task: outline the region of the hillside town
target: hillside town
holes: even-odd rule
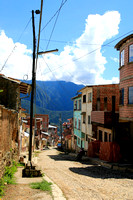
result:
[[[72,97],[73,107],[73,116],[65,122],[60,121],[61,124],[59,128],[56,124],[50,124],[49,115],[46,113],[42,114],[38,113],[34,114],[32,125],[32,152],[37,151],[43,152],[48,148],[52,147],[57,149],[57,151],[65,152],[65,154],[77,155],[81,149],[84,150],[84,158],[97,159],[100,161],[104,161],[107,163],[114,163],[113,169],[118,169],[119,163],[131,165],[130,166],[129,172],[133,172],[133,125],[133,34],[131,34],[122,39],[115,45],[115,49],[120,53],[119,69],[120,76],[118,84],[87,85],[78,91],[76,96]],[[8,77],[3,74],[0,74],[0,179],[3,177],[5,166],[10,166],[14,159],[16,162],[23,161],[23,155],[29,151],[30,123],[30,116],[25,109],[21,107],[21,99],[30,95],[32,89],[31,85],[12,77]],[[24,97],[20,97],[22,93]]]

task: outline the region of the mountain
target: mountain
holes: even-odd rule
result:
[[[59,115],[61,112],[62,116],[62,121],[66,121],[67,119],[72,117],[73,111],[73,101],[70,99],[75,96],[76,96],[78,90],[79,90],[85,86],[83,85],[78,85],[71,82],[59,81],[36,81],[36,113],[45,114],[49,114],[51,124],[52,123],[53,123],[57,124],[59,120]],[[30,108],[30,97],[21,100],[22,107],[28,110],[29,112]],[[25,81],[30,84],[32,82],[30,81]]]

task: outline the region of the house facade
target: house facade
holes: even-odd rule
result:
[[[73,108],[74,106],[73,115],[73,128],[74,136],[75,150],[77,150],[77,152],[80,148],[84,148],[85,144],[84,139],[83,135],[84,136],[81,131],[81,103],[82,99],[81,98],[81,94],[78,95],[72,98],[73,102]]]
[[[88,141],[89,143],[92,139],[93,134],[92,133],[91,117],[92,105],[92,88],[93,90],[92,86],[87,86],[78,91],[82,93],[81,96],[81,108],[82,106],[81,113],[81,130],[82,136],[84,143],[84,149],[87,150],[88,150]]]
[[[96,139],[102,142],[110,142],[115,141],[116,137],[116,126],[118,126],[119,108],[119,84],[107,84],[109,85],[105,85],[93,86],[93,90],[92,105],[91,119],[93,135],[95,135]]]
[[[20,144],[21,136],[20,132],[21,120],[21,104],[20,93],[25,94],[29,93],[30,91],[30,85],[16,79],[10,78],[2,74],[0,74],[0,91],[1,89],[0,96],[0,178],[1,178],[4,171],[5,166],[9,166],[11,164],[12,160],[14,160],[18,161],[18,157],[20,152]]]
[[[133,34],[131,34],[119,41],[115,46],[115,47],[119,52],[119,65],[120,79],[120,83],[119,87],[120,93],[119,112],[119,118],[120,126],[122,127],[120,135],[120,140],[123,151],[127,151],[126,153],[130,159],[132,157],[131,155],[133,150],[132,145],[133,147]]]

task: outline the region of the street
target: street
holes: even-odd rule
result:
[[[38,161],[38,165],[41,166],[42,171],[55,183],[57,184],[64,194],[65,198],[69,200],[85,200],[94,199],[98,200],[105,199],[103,200],[110,199],[133,199],[133,174],[129,173],[119,172],[110,170],[97,165],[92,165],[89,161],[79,162],[75,161],[74,158],[61,152],[54,148],[42,151],[39,155]]]

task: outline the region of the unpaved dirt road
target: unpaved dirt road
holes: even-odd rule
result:
[[[38,164],[42,169],[44,173],[58,185],[63,192],[65,196],[68,200],[116,200],[114,199],[121,200],[133,200],[133,173],[124,173],[110,170],[97,165],[93,165],[89,162],[82,162],[82,163],[74,161],[74,158],[70,157],[70,156],[60,152],[53,148],[45,150],[39,154]]]

